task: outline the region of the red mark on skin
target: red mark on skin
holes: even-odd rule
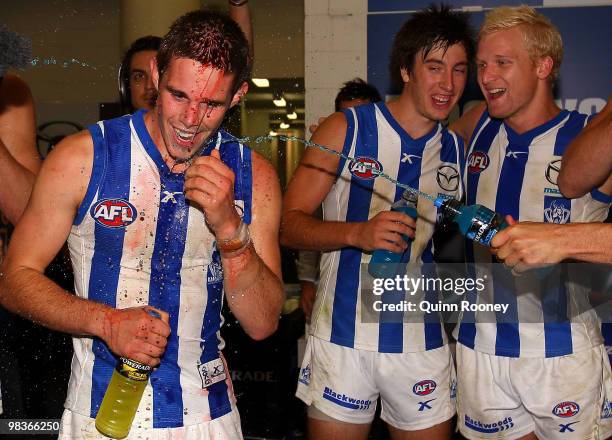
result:
[[[194,64],[198,64],[197,69],[202,76],[208,76],[203,81],[203,85],[200,97],[205,103],[216,95],[216,94],[220,89],[225,74],[224,71],[218,69],[209,64],[203,65],[194,61]],[[210,118],[213,109],[212,107],[208,107],[199,122],[195,132],[198,133],[205,117]],[[196,82],[199,83],[203,80],[197,78]],[[212,78],[213,82],[212,86],[209,86]],[[195,94],[196,90],[191,92]],[[194,109],[193,111],[198,111]]]

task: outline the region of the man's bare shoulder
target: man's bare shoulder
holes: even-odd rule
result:
[[[478,122],[486,109],[486,102],[483,101],[475,105],[467,111],[457,120],[450,124],[449,129],[455,133],[463,139],[466,145],[468,145]]]
[[[344,138],[348,125],[345,114],[341,112],[336,112],[329,116],[321,123],[313,134],[312,141],[337,150],[341,150]]]
[[[52,150],[44,161],[41,173],[45,179],[51,179],[57,182],[64,182],[66,185],[79,201],[84,197],[91,174],[93,166],[93,140],[90,133],[85,130],[69,136],[65,138]]]
[[[276,171],[272,164],[263,156],[259,153],[255,151],[251,152],[253,175],[253,183],[255,187],[260,187],[270,185],[278,185],[278,176]]]
[[[32,97],[30,89],[26,82],[18,76],[11,74],[7,74],[3,77],[0,89],[0,110],[9,107],[19,107],[32,104]]]

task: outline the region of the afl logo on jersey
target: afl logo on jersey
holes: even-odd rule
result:
[[[553,408],[552,413],[556,416],[563,418],[567,418],[575,416],[579,412],[580,408],[578,404],[574,402],[569,401],[565,401],[558,404]]]
[[[352,175],[358,178],[365,179],[373,179],[377,177],[383,170],[382,164],[377,160],[372,158],[366,157],[359,157],[354,160],[350,162],[349,169]]]
[[[483,171],[488,167],[489,163],[489,158],[487,154],[479,151],[475,151],[470,154],[467,161],[468,167],[468,173],[479,173]]]
[[[90,213],[94,220],[103,226],[113,228],[118,228],[125,227],[134,222],[137,216],[137,211],[135,207],[125,199],[105,199],[98,202],[91,208]]]
[[[413,386],[413,393],[420,396],[430,395],[436,388],[437,386],[436,382],[432,380],[424,380],[417,383]]]

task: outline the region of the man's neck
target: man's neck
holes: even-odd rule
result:
[[[517,134],[522,134],[531,130],[551,120],[558,115],[561,110],[556,104],[553,97],[551,88],[547,87],[544,89],[540,89],[536,94],[532,100],[516,113],[503,121],[514,130]]]
[[[431,120],[418,112],[409,93],[403,92],[397,99],[387,102],[387,106],[392,116],[407,133],[414,139],[420,138],[430,132],[438,123],[438,121]]]

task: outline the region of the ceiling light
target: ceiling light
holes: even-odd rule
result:
[[[277,136],[278,133],[273,130],[270,130],[269,132],[269,136]]]
[[[269,87],[270,84],[268,79],[264,78],[252,78],[252,82],[258,87],[265,88],[265,87]]]
[[[280,129],[286,129],[290,128],[290,124],[283,122],[281,122],[279,126]]]
[[[279,99],[273,99],[273,102],[275,106],[280,107],[284,107],[288,104],[287,103],[283,97],[281,95]]]
[[[297,114],[294,110],[292,113],[288,113],[286,116],[288,119],[293,120],[297,119]]]

